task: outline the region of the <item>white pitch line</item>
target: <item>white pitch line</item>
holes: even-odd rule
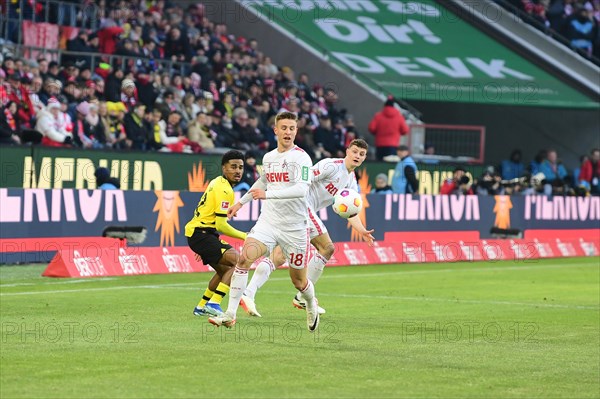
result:
[[[367,299],[395,300],[418,301],[445,302],[460,304],[489,304],[500,305],[521,306],[540,307],[573,309],[600,310],[600,306],[572,305],[551,304],[543,303],[539,304],[535,303],[521,302],[477,300],[427,297],[410,297],[388,296],[375,295],[353,294],[342,294],[320,293],[318,295],[319,297],[325,296],[346,298]],[[272,291],[268,290],[264,293],[277,294],[289,294],[289,291]]]
[[[424,274],[446,272],[502,271],[519,270],[546,269],[552,269],[579,266],[587,267],[590,266],[596,266],[595,264],[567,263],[558,265],[532,266],[481,267],[470,269],[446,269],[416,270],[406,271],[399,269],[393,272],[367,273],[340,275],[328,275],[327,279],[361,278],[366,277],[399,276],[410,274]],[[50,294],[56,294],[74,292],[105,291],[126,289],[147,288],[188,287],[194,287],[197,283],[177,283],[175,284],[141,285],[103,287],[69,290],[54,290],[5,293],[0,293],[0,296],[12,296],[27,295]],[[102,280],[90,279],[82,279],[77,281],[94,283],[96,281],[102,281],[109,278],[103,278]],[[290,277],[279,277],[269,279],[272,281],[287,281]],[[46,284],[51,284],[54,282],[47,282],[38,286],[42,287]],[[4,287],[9,285],[0,285],[0,289]]]
[[[183,286],[190,286],[190,283],[184,283],[182,284],[170,284],[148,285],[117,286],[111,287],[107,287],[87,288],[83,289],[63,290],[48,290],[24,292],[4,293],[0,293],[0,296],[16,296],[27,295],[50,294],[59,294],[75,292],[105,291],[117,290],[130,289],[151,289],[172,287]]]
[[[572,305],[551,304],[541,303],[540,304],[534,303],[502,301],[471,300],[465,299],[440,298],[430,297],[411,297],[389,296],[374,295],[354,294],[335,294],[319,292],[318,297],[330,297],[362,299],[400,300],[401,301],[421,301],[440,302],[462,304],[489,304],[498,305],[521,306],[574,309],[595,310],[600,310],[600,306]],[[260,294],[271,295],[288,295],[294,291],[275,291],[267,289]],[[177,288],[181,290],[198,290],[198,288],[185,286]],[[169,289],[173,287],[166,286],[155,286],[149,288],[162,289]]]
[[[404,271],[400,270],[393,272],[369,273],[338,275],[327,275],[328,279],[361,277],[374,277],[398,275],[398,276],[418,274],[424,274],[448,272],[454,273],[461,272],[470,272],[499,271],[527,270],[540,269],[558,269],[566,267],[581,266],[587,267],[592,266],[598,266],[595,264],[566,263],[566,264],[539,266],[517,266],[481,267],[470,269],[442,269],[420,270],[416,270]],[[271,278],[270,281],[285,281],[289,280],[289,276],[284,278]]]
[[[6,287],[28,286],[35,285],[40,286],[60,284],[74,284],[81,283],[98,282],[118,280],[116,277],[106,277],[104,278],[97,278],[92,280],[88,279],[74,279],[59,281],[46,281],[41,284],[31,283],[18,283],[0,284],[0,289]]]

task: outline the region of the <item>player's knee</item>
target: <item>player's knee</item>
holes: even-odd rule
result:
[[[282,265],[286,262],[286,258],[285,257],[282,253],[279,253],[275,255],[273,259],[273,263],[276,269]]]
[[[328,260],[332,257],[335,251],[335,247],[334,247],[333,243],[326,244],[328,245],[323,246],[318,249],[319,254],[326,258]]]
[[[242,255],[243,256],[240,256],[239,260],[236,266],[236,267],[245,269],[249,269],[251,266],[253,262],[249,259]]]
[[[306,281],[298,280],[299,279],[295,279],[291,281],[296,289],[296,290],[301,291],[306,288]]]

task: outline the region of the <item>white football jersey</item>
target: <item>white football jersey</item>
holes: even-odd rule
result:
[[[263,157],[263,173],[261,177],[266,185],[266,192],[281,190],[297,184],[310,184],[312,177],[311,169],[312,163],[311,158],[301,148],[294,146],[291,150],[284,152],[280,152],[276,149],[269,152]],[[306,225],[307,211],[306,197],[301,198],[285,199],[276,199],[270,198],[262,202],[261,215],[258,217],[272,225],[285,228],[289,226],[295,228]]]
[[[358,191],[358,187],[354,171],[349,173],[342,158],[325,158],[312,167],[313,182],[310,187],[307,199],[309,205],[314,211],[318,211],[328,206],[333,204],[335,195],[342,189],[349,188]]]

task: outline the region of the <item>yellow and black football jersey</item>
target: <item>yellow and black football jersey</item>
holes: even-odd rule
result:
[[[185,225],[185,234],[188,238],[192,236],[196,228],[216,228],[216,217],[227,217],[227,211],[234,203],[234,196],[233,189],[229,181],[222,176],[219,176],[211,181],[199,202],[194,212],[194,217]]]

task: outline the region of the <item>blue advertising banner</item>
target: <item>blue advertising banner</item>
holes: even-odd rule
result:
[[[187,242],[183,233],[185,225],[192,216],[201,194],[184,191],[142,191],[51,189],[12,189],[0,188],[0,244],[14,238],[91,237],[99,237],[106,226],[145,226],[149,230],[144,246],[186,246]],[[376,240],[383,240],[386,232],[436,231],[477,231],[482,238],[490,237],[490,228],[495,227],[506,229],[598,229],[600,225],[600,197],[553,197],[537,196],[519,197],[403,195],[393,194],[384,195],[363,194],[364,208],[360,215],[365,225],[375,229]],[[357,241],[346,221],[335,214],[330,207],[320,211],[319,215],[326,225],[334,241]],[[260,211],[260,202],[254,201],[242,209],[231,224],[244,231],[248,231],[257,219]]]

